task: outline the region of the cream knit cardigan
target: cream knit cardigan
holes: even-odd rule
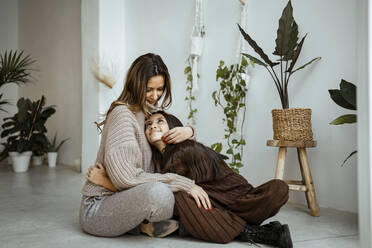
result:
[[[96,163],[100,163],[105,167],[106,171],[114,186],[120,191],[148,182],[162,182],[168,185],[173,192],[180,191],[189,192],[194,185],[194,181],[182,176],[176,174],[170,173],[165,174],[153,173],[153,167],[151,163],[151,150],[146,138],[144,131],[144,124],[145,118],[142,112],[134,114],[124,105],[119,105],[112,110],[108,117],[103,129],[100,146],[97,156]],[[98,196],[115,194],[113,192],[104,188],[86,181],[82,189],[82,194],[86,196]]]

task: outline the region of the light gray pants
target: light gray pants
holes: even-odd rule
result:
[[[88,233],[93,235],[110,237],[122,235],[136,227],[145,220],[156,222],[172,218],[173,213],[174,203],[174,195],[167,185],[159,182],[152,182],[143,184],[115,194],[108,196],[83,197],[80,210],[80,224],[83,230]]]

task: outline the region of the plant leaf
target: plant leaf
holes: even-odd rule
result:
[[[264,52],[252,38],[241,28],[239,24],[238,25],[239,29],[244,38],[248,43],[254,50],[266,63],[272,67],[279,64],[279,62],[272,62],[269,58]]]
[[[5,50],[5,53],[0,55],[0,87],[6,84],[11,83],[20,84],[29,82],[31,78],[31,71],[34,71],[30,67],[35,61],[31,59],[30,55],[24,56],[22,51],[17,51],[10,50],[9,52]]]
[[[241,54],[247,57],[256,64],[267,67],[268,65],[263,62],[260,60],[248,54],[244,53]]]
[[[299,56],[301,52],[304,41],[307,35],[307,34],[301,39],[300,43],[297,46],[295,51],[294,51],[291,63],[288,69],[287,68],[287,72],[291,72],[293,68],[296,63]]]
[[[321,57],[317,57],[313,59],[307,63],[303,65],[291,72],[291,74],[292,74],[297,71],[304,68],[314,62],[321,59]]]
[[[295,47],[296,48],[298,44],[297,45],[298,39],[298,26],[296,22],[294,20],[293,27],[293,28],[291,32],[290,37],[289,47],[287,55],[284,56],[283,59],[285,61],[291,60],[295,51]]]
[[[357,121],[357,115],[355,114],[346,114],[348,115],[343,115],[337,118],[330,123],[332,125],[339,125],[347,123],[351,124],[352,123],[356,123]]]
[[[56,148],[56,152],[58,152],[58,151],[63,144],[71,138],[67,138],[67,139],[62,140]]]
[[[344,108],[352,110],[356,110],[356,108],[344,99],[341,93],[341,90],[335,89],[330,89],[329,91],[328,89],[331,98],[336,104]]]
[[[290,0],[283,10],[282,15],[279,20],[279,26],[277,31],[276,46],[275,50],[273,54],[279,56],[283,56],[286,58],[283,60],[289,60],[292,56],[295,48],[297,44],[298,36],[298,27],[293,17],[293,9]]]
[[[354,151],[350,154],[349,155],[343,162],[341,166],[343,166],[347,160],[355,154],[358,152],[356,151]]]
[[[356,87],[355,85],[351,83],[346,81],[347,80],[342,79],[340,85],[340,89],[342,97],[350,104],[355,108],[355,110],[357,109],[356,96]]]

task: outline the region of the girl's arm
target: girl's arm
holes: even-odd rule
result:
[[[97,163],[97,164],[98,165],[89,167],[87,174],[86,179],[90,182],[105,188],[111,191],[116,192],[118,191],[116,187],[112,184],[112,182],[107,175],[105,169],[101,164]]]

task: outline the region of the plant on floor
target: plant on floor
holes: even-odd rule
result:
[[[7,138],[7,141],[3,144],[5,148],[0,155],[0,161],[8,157],[8,152],[16,152],[21,153],[25,151],[32,151],[36,153],[46,153],[47,138],[45,134],[47,131],[45,124],[48,118],[56,112],[55,106],[44,107],[45,103],[45,98],[43,95],[38,101],[31,101],[30,99],[20,98],[17,103],[18,111],[14,116],[5,118],[2,127],[4,129],[1,134],[1,138]]]
[[[57,144],[57,134],[56,132],[52,141],[48,140],[48,166],[52,168],[56,166],[57,156],[58,156],[58,152],[61,147],[69,138],[63,140]]]
[[[67,138],[61,141],[57,144],[57,134],[56,132],[53,139],[51,142],[48,138],[48,152],[58,152],[62,145],[68,140],[70,139],[68,138]]]
[[[357,110],[356,98],[356,94],[357,88],[354,84],[346,81],[347,80],[342,79],[340,83],[340,89],[330,89],[328,90],[331,98],[336,104],[346,109],[353,110]],[[355,114],[345,114],[333,120],[330,124],[333,125],[349,124],[356,123],[357,121],[357,115]],[[352,156],[357,153],[357,151],[353,151],[344,161],[342,164],[343,166],[347,160]]]
[[[316,57],[303,65],[294,69],[294,67],[300,55],[306,35],[298,42],[298,26],[293,16],[293,9],[290,0],[282,12],[282,15],[279,20],[279,26],[277,31],[276,46],[273,54],[279,57],[275,62],[271,60],[258,44],[238,25],[240,31],[244,38],[248,43],[261,58],[262,60],[248,54],[242,54],[255,63],[264,67],[265,67],[273,80],[278,91],[283,109],[289,109],[288,86],[289,80],[294,73],[304,68],[314,62],[320,59],[320,57]],[[280,69],[274,71],[274,67],[278,66],[279,65]]]
[[[24,55],[22,51],[15,51],[11,50],[9,51],[5,51],[4,54],[0,54],[0,88],[7,84],[13,83],[19,85],[24,84],[30,82],[31,78],[31,73],[33,70],[30,66],[35,63],[35,60],[31,59],[30,55]],[[4,104],[9,104],[8,100],[2,100],[4,94],[0,94],[0,111],[8,112],[2,108]]]
[[[239,173],[239,168],[243,167],[242,161],[243,153],[243,148],[246,143],[243,137],[243,133],[241,131],[239,137],[236,136],[238,122],[237,124],[238,113],[242,115],[240,130],[242,130],[244,124],[246,108],[246,92],[248,91],[246,82],[242,76],[245,74],[248,63],[246,59],[243,56],[240,64],[234,64],[229,67],[225,65],[224,61],[220,61],[216,75],[216,80],[219,80],[220,88],[216,91],[213,92],[212,97],[216,106],[220,106],[223,110],[225,116],[222,121],[226,124],[224,139],[226,139],[227,145],[226,153],[232,156],[229,165],[235,172]],[[221,152],[223,147],[222,143],[216,143],[211,145],[211,148],[215,150],[218,154]]]

